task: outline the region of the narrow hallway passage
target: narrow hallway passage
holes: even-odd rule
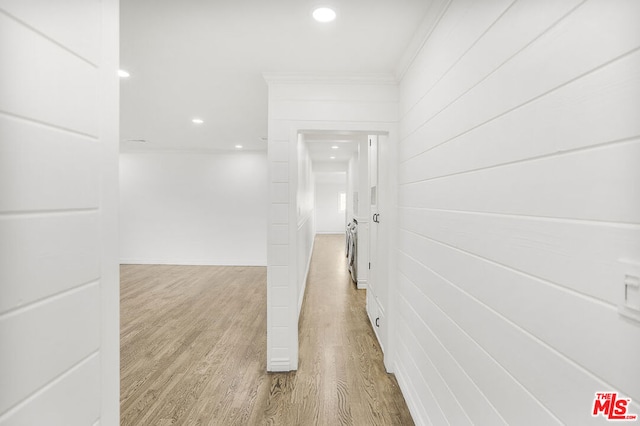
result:
[[[122,265],[121,272],[121,425],[337,425],[413,425],[412,420],[394,377],[385,373],[380,349],[365,314],[365,292],[354,287],[345,268],[344,237],[340,235],[321,235],[316,238],[299,328],[300,338],[299,371],[288,373],[266,373],[266,267],[140,265]]]
[[[297,406],[294,410],[299,416],[295,424],[311,424],[304,420],[318,419],[318,424],[391,425],[413,425],[410,415],[394,376],[385,373],[382,353],[366,315],[364,290],[357,290],[347,271],[344,250],[344,235],[316,235],[314,248],[299,326],[300,351],[299,369],[294,378],[292,400]]]

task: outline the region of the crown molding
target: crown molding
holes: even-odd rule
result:
[[[445,13],[453,0],[435,0],[430,6],[399,61],[394,74],[396,81],[401,82],[406,73],[411,66]]]
[[[396,85],[397,81],[392,73],[311,73],[289,72],[264,72],[263,77],[268,84],[298,84],[296,83],[319,84],[365,84],[388,85]]]

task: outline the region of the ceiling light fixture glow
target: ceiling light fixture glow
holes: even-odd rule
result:
[[[336,17],[336,13],[333,9],[326,7],[319,7],[314,10],[312,14],[314,19],[319,22],[323,22],[324,23],[333,21]]]
[[[125,70],[119,69],[117,73],[119,77],[123,78],[127,78],[130,77],[130,73]]]
[[[237,149],[241,149],[244,147],[241,145],[235,145],[235,148]]]
[[[334,151],[335,150],[339,149],[339,147],[335,145],[331,147]]]
[[[198,118],[193,118],[192,121],[194,124],[202,124],[205,122],[202,119]]]
[[[335,156],[331,156],[330,159],[332,159],[332,160],[337,158]]]

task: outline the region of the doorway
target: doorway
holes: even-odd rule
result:
[[[330,131],[304,130],[298,134],[298,150],[296,154],[298,173],[310,163],[315,182],[315,191],[314,198],[317,203],[327,200],[331,210],[339,211],[341,203],[344,203],[341,228],[334,227],[330,233],[342,233],[346,239],[345,230],[347,224],[357,223],[357,252],[355,269],[359,272],[354,278],[355,284],[365,295],[367,315],[374,333],[383,351],[387,353],[387,330],[389,306],[388,266],[390,247],[380,243],[385,240],[384,229],[381,225],[382,213],[392,197],[383,181],[381,186],[379,169],[380,145],[387,144],[387,135],[363,131],[340,132]],[[299,258],[296,265],[298,277],[304,277],[304,283],[298,283],[298,305],[301,306],[308,273],[309,262]],[[328,211],[316,205],[314,223],[315,235],[323,233],[321,223]],[[308,197],[301,192],[299,179],[297,195],[303,199]],[[331,184],[331,178],[335,179],[332,191],[325,191]],[[382,176],[388,178],[388,171],[383,170]],[[391,362],[385,362],[386,367],[390,371]],[[341,185],[346,180],[343,193]]]

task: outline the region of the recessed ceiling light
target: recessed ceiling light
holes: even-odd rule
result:
[[[237,149],[241,149],[244,147],[241,145],[235,145],[235,148]]]
[[[339,147],[335,145],[331,147],[334,151],[335,150],[339,149]]]
[[[333,21],[336,17],[336,13],[333,9],[326,7],[319,7],[314,10],[312,14],[314,19],[319,22],[329,22]]]
[[[198,124],[203,124],[204,121],[202,119],[198,118],[193,118],[192,121],[193,123]]]
[[[126,78],[130,77],[130,73],[125,70],[119,69],[117,73],[118,73],[118,76],[122,78]]]
[[[337,158],[335,156],[331,156],[330,159],[332,159],[332,160]]]

